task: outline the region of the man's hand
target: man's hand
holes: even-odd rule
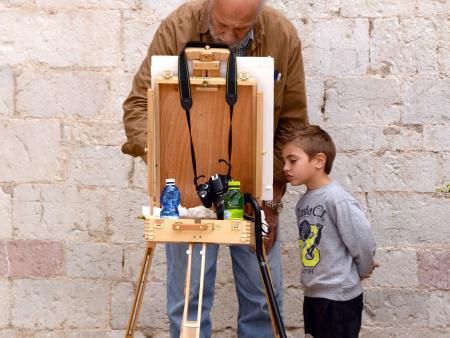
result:
[[[360,277],[361,282],[362,281],[367,279],[370,278],[374,270],[380,266],[381,265],[377,262],[374,262],[374,264],[370,271],[364,276]]]
[[[262,205],[262,211],[263,209],[265,215],[265,219],[270,229],[270,233],[266,236],[263,236],[263,242],[265,249],[266,253],[268,254],[275,243],[277,239],[277,229],[279,217],[278,213],[273,210],[267,206],[266,205]]]
[[[264,245],[267,255],[275,243],[277,239],[277,231],[278,231],[277,227],[279,223],[279,213],[266,205],[262,204],[262,209],[264,212],[266,221],[270,229],[269,235],[263,237]],[[286,184],[282,183],[273,182],[273,200],[276,202],[280,202],[286,190]]]

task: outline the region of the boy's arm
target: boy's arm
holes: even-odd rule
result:
[[[376,247],[375,239],[369,223],[363,212],[356,201],[352,200],[344,200],[336,203],[336,214],[337,226],[342,239],[347,248],[354,259],[357,267],[360,278],[364,278],[372,272],[376,264],[374,258]]]

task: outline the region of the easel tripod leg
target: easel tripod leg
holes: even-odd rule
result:
[[[280,338],[280,334],[277,327],[276,322],[275,315],[276,317],[275,310],[272,306],[269,297],[269,288],[265,285],[267,284],[263,283],[264,285],[265,294],[268,306],[269,313],[271,320],[272,328],[274,335],[275,338]],[[272,277],[268,260],[265,248],[263,245],[262,249],[264,261],[266,265],[269,282],[270,282],[271,290],[273,290],[273,286]],[[261,273],[261,278],[264,279],[262,270]]]
[[[136,289],[133,301],[132,309],[125,333],[125,338],[130,338],[134,337],[134,333],[136,324],[138,320],[139,315],[143,299],[145,289],[147,282],[156,243],[152,242],[148,242],[147,245],[144,257],[142,261],[140,273],[136,284]]]
[[[198,305],[197,317],[195,321],[188,321],[188,313],[190,293],[190,284],[192,264],[192,258],[194,246],[192,243],[189,243],[189,248],[187,252],[188,256],[188,261],[186,274],[185,289],[185,300],[183,316],[181,328],[180,338],[200,338],[200,331],[201,317],[203,296],[204,278],[205,273],[206,253],[206,243],[202,243],[202,250],[200,251],[201,259],[201,266],[200,277]]]

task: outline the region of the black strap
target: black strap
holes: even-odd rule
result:
[[[205,47],[208,43],[195,41],[187,43],[185,47],[180,54],[178,61],[178,73],[179,85],[180,101],[181,105],[186,112],[186,117],[189,130],[191,153],[191,157],[194,175],[194,183],[197,187],[199,178],[204,177],[204,175],[197,176],[196,160],[194,146],[192,138],[190,112],[193,103],[192,98],[190,84],[190,79],[187,58],[186,59],[185,49],[191,47]],[[210,48],[225,48],[230,50],[230,53],[227,64],[226,81],[226,92],[225,99],[230,108],[230,123],[228,143],[228,162],[222,159],[218,162],[225,162],[228,166],[228,171],[227,176],[231,178],[232,133],[232,125],[233,109],[234,105],[237,101],[237,68],[236,57],[233,50],[227,46],[222,44],[210,44]]]

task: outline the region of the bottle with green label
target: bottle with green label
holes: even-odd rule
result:
[[[243,220],[243,216],[244,212],[243,208],[244,206],[244,197],[240,190],[240,181],[228,181],[228,190],[225,196],[224,201],[224,220]]]

